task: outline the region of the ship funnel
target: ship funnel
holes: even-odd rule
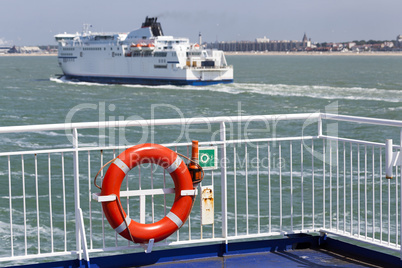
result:
[[[147,16],[144,23],[142,23],[142,28],[151,27],[151,29],[153,36],[163,36],[163,33],[161,25],[158,21],[157,23],[157,17],[154,17],[150,18]]]

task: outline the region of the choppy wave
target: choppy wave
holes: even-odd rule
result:
[[[340,87],[317,85],[298,85],[276,84],[242,83],[234,83],[232,84],[220,84],[202,87],[196,86],[186,86],[164,85],[153,86],[143,85],[134,85],[128,84],[122,85],[123,87],[138,88],[145,88],[167,90],[175,90],[208,91],[232,94],[238,94],[249,93],[273,96],[294,97],[307,97],[321,99],[334,99],[357,100],[375,101],[396,102],[402,101],[402,91],[398,90],[389,90],[377,88],[349,87]],[[103,84],[84,82],[77,82],[69,81],[63,78],[50,78],[50,80],[59,83],[65,83],[78,85],[97,86],[111,86]]]
[[[258,94],[275,96],[294,97],[308,97],[322,99],[335,99],[358,100],[380,101],[391,102],[398,102],[402,101],[402,91],[396,90],[389,90],[373,88],[351,87],[338,87],[314,85],[296,85],[274,84],[233,83],[228,85],[224,84],[206,88],[211,91],[223,92],[231,94],[251,93]]]
[[[60,83],[75,85],[93,86],[111,86],[108,84],[97,83],[91,82],[86,82],[72,81],[67,79],[63,76],[61,77],[50,77],[49,80],[53,82]]]

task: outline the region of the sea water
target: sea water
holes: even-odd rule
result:
[[[167,104],[178,109],[155,109],[155,118],[176,118],[179,112],[186,117],[232,115],[238,112],[239,101],[244,114],[252,115],[257,114],[295,113],[323,111],[329,103],[337,101],[339,114],[375,117],[391,119],[402,119],[399,115],[402,98],[402,57],[392,56],[259,56],[227,56],[228,63],[234,66],[235,83],[231,84],[197,87],[156,86],[156,87],[124,85],[103,85],[84,83],[66,83],[50,77],[61,73],[56,57],[0,57],[1,104],[0,108],[1,126],[59,123],[64,122],[69,111],[75,107],[86,103],[98,105],[103,102],[108,106],[113,105],[114,111],[108,109],[106,116],[126,118],[136,115],[145,119],[150,119],[152,104]],[[99,112],[92,108],[73,117],[73,122],[99,121]]]
[[[349,115],[401,120],[402,100],[402,57],[394,56],[298,56],[234,55],[227,58],[228,63],[234,66],[235,83],[202,87],[180,86],[103,85],[99,84],[69,82],[56,77],[61,71],[58,66],[56,57],[51,56],[19,57],[0,57],[0,126],[7,126],[80,122],[150,119],[183,118],[225,116],[327,112]],[[64,132],[52,131],[36,133],[3,134],[0,140],[1,152],[50,148],[72,147]],[[3,209],[0,213],[0,237],[6,246],[10,243],[7,157],[1,157],[0,162],[0,202]],[[399,132],[386,128],[354,127],[339,129],[340,134],[355,138],[366,138],[371,141],[384,142],[388,137],[398,140]],[[177,140],[178,132],[168,128],[152,130],[155,132],[144,137],[142,129],[133,129],[125,139],[134,144],[141,140],[146,142],[152,135],[153,141],[168,142]],[[19,182],[13,184],[15,218],[22,218],[22,200],[21,167],[12,166],[12,177]],[[83,131],[79,137],[82,146],[98,146],[100,142],[118,144],[120,140],[99,137],[99,133]],[[28,206],[28,215],[32,214],[32,220],[28,220],[28,237],[36,235],[36,223],[35,192],[30,192],[27,198],[33,201]],[[34,178],[34,159],[25,159],[27,180]],[[281,129],[288,136],[301,135],[299,130],[286,125]],[[41,209],[49,206],[47,192],[39,193]],[[60,164],[52,168],[52,180],[60,180]],[[45,169],[38,177],[47,188],[49,174]],[[194,134],[191,139],[208,140],[209,133]],[[74,231],[74,221],[73,214],[68,214],[69,232]],[[44,233],[41,237],[44,249],[49,248],[49,239]],[[14,221],[16,232],[22,232],[24,228],[22,222]],[[53,232],[62,236],[64,226],[56,226]],[[239,204],[240,217],[245,217],[245,204]],[[0,250],[2,256],[8,256],[10,252],[7,246]],[[14,239],[23,252],[23,238]],[[36,243],[29,242],[29,250],[36,253]],[[250,203],[250,214],[255,216],[255,203]],[[102,237],[94,236],[94,243],[102,244]],[[228,187],[233,188],[233,174],[229,174],[230,180]],[[72,180],[67,179],[67,189],[72,190]],[[63,248],[63,242],[56,241],[55,248]],[[74,248],[74,237],[70,237],[68,244]],[[253,172],[251,169],[250,187],[254,187],[252,180]],[[215,172],[215,181],[219,182],[219,172]],[[239,187],[243,187],[245,181],[239,179]],[[67,202],[68,206],[73,207],[71,197]],[[39,159],[38,161],[46,164],[47,158]],[[52,217],[63,217],[56,211]],[[57,182],[49,187],[58,189]],[[62,207],[53,207],[54,211],[62,210]],[[94,175],[99,167],[92,167]],[[49,232],[48,226],[40,232]],[[217,223],[215,229],[219,230],[221,226]],[[199,236],[196,229],[192,235]],[[233,220],[233,213],[229,213],[229,217]],[[179,141],[186,141],[184,136]],[[232,203],[229,211],[233,211]],[[233,223],[229,228],[233,231]],[[212,183],[209,177],[207,183]],[[230,196],[229,204],[233,202]],[[44,217],[43,222],[49,221]],[[295,170],[299,164],[295,163]]]

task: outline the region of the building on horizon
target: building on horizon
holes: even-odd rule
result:
[[[396,48],[401,49],[402,49],[402,35],[400,34],[399,34],[396,39],[395,46]]]
[[[222,50],[228,52],[255,52],[278,51],[286,52],[289,51],[305,51],[314,46],[313,45],[310,38],[309,40],[305,32],[301,41],[291,40],[271,40],[265,36],[262,38],[256,38],[255,41],[235,41],[227,42],[223,41],[221,42],[207,43],[207,48]]]

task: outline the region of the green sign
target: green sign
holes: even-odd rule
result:
[[[199,147],[199,163],[204,170],[208,170],[217,169],[218,167],[218,160],[217,147],[215,146],[211,147]]]

